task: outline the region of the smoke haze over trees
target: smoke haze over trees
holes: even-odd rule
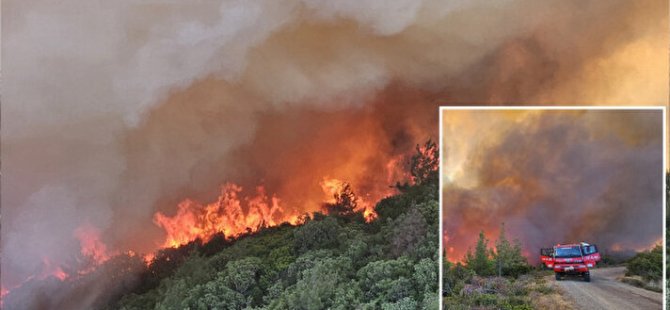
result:
[[[447,254],[452,259],[461,260],[469,245],[475,243],[476,233],[483,229],[487,235],[497,235],[504,220],[506,232],[518,237],[523,252],[533,264],[537,262],[539,249],[561,243],[587,242],[597,244],[602,253],[634,253],[649,249],[662,241],[662,206],[663,188],[662,114],[660,110],[596,110],[460,111],[446,110],[444,141],[445,180],[443,194],[443,205]]]

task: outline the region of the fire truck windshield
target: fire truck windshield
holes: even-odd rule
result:
[[[581,257],[581,252],[579,247],[557,247],[555,250],[555,257],[558,258],[568,258]]]

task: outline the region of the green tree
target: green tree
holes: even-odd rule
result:
[[[396,257],[404,255],[413,256],[418,246],[420,246],[426,236],[427,223],[423,216],[416,207],[412,207],[409,212],[401,216],[396,220],[397,224],[394,228],[391,240],[391,253]]]
[[[382,260],[369,263],[357,272],[357,276],[366,300],[372,301],[376,300],[394,302],[400,299],[408,296],[413,288],[409,279],[414,275],[413,262],[404,257],[394,260]]]
[[[429,258],[424,258],[415,264],[414,267],[413,277],[417,290],[426,293],[433,293],[437,291],[438,287],[438,267],[437,263],[433,260]]]
[[[338,236],[341,228],[334,217],[328,217],[320,221],[314,220],[309,221],[304,225],[296,229],[294,233],[294,247],[300,254],[310,250],[337,247],[339,244]]]
[[[509,242],[506,236],[505,226],[502,222],[498,239],[496,240],[496,244],[494,258],[496,273],[499,276],[509,276],[516,277],[527,272],[530,268],[525,257],[522,254],[522,247],[519,240],[515,239],[513,244]]]
[[[418,305],[416,301],[410,297],[406,297],[394,303],[384,303],[382,306],[382,310],[411,310],[418,309]]]
[[[508,268],[512,261],[513,249],[510,243],[507,239],[505,233],[505,227],[503,222],[501,225],[499,236],[496,242],[496,249],[494,258],[496,267],[496,271],[498,276],[503,276],[503,270]]]
[[[261,268],[261,259],[254,257],[249,257],[239,260],[230,262],[226,265],[224,281],[230,288],[243,295],[248,296],[255,285]]]
[[[172,276],[162,281],[158,290],[162,299],[158,304],[161,309],[182,309],[182,300],[187,297],[190,288],[198,284],[211,280],[214,275],[214,271],[212,267],[206,263],[206,259],[196,253],[192,253],[185,261],[174,273]]]
[[[301,272],[298,281],[295,286],[295,288],[288,297],[288,304],[291,309],[295,309],[314,310],[331,308],[334,302],[336,292],[339,283],[344,279],[343,275],[347,274],[352,264],[348,258],[340,257],[335,259],[331,258],[316,261],[312,267]]]
[[[663,252],[663,248],[661,245],[657,245],[651,250],[638,253],[627,262],[626,271],[626,275],[637,275],[641,276],[646,280],[662,280]]]
[[[183,300],[179,300],[178,306],[168,308],[171,309],[191,309],[204,310],[211,309],[234,310],[242,309],[248,305],[247,300],[242,293],[237,292],[226,285],[226,278],[227,276],[225,272],[220,272],[215,279],[204,284],[198,285],[189,290],[187,287],[180,288],[188,292]],[[162,304],[158,309],[164,309]]]
[[[493,263],[491,259],[491,252],[488,246],[488,240],[485,236],[483,231],[481,231],[475,249],[474,256],[469,249],[465,261],[466,266],[470,269],[474,271],[478,275],[482,276],[493,275]]]

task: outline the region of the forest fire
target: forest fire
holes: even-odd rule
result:
[[[412,180],[406,162],[415,145],[437,135],[438,105],[485,104],[563,104],[605,102],[611,104],[631,104],[631,98],[655,104],[667,103],[667,57],[665,32],[653,30],[667,19],[667,5],[619,1],[583,6],[575,2],[529,5],[520,1],[492,7],[479,2],[446,5],[440,1],[341,1],[251,1],[142,3],[130,1],[106,2],[103,8],[70,0],[29,4],[20,1],[7,5],[8,28],[3,40],[9,58],[7,72],[3,132],[2,287],[17,304],[56,305],[80,299],[80,303],[66,309],[89,309],[95,296],[117,286],[103,269],[125,259],[144,268],[165,252],[177,252],[194,239],[204,241],[219,233],[231,239],[284,223],[300,224],[305,214],[329,211],[324,206],[350,196],[368,222],[376,217],[374,204]],[[30,286],[14,295],[14,287],[47,271],[49,283],[97,277],[88,291],[44,290]],[[499,17],[481,24],[479,15]],[[68,40],[51,40],[68,34]]]
[[[395,192],[394,188],[390,186],[392,182],[361,196],[354,194],[351,184],[340,179],[325,177],[317,184],[321,191],[321,195],[316,206],[306,206],[306,211],[298,211],[304,209],[293,207],[288,209],[276,193],[269,194],[264,185],[257,186],[248,194],[243,186],[230,182],[226,183],[222,186],[216,200],[208,203],[202,203],[194,199],[185,199],[176,205],[176,212],[172,215],[158,211],[153,216],[153,223],[164,230],[164,239],[148,253],[139,257],[146,266],[151,266],[158,252],[164,249],[175,249],[194,241],[208,242],[214,235],[221,234],[230,241],[242,235],[256,232],[262,229],[276,226],[286,223],[293,225],[301,225],[313,212],[330,213],[333,206],[342,203],[342,199],[349,199],[345,203],[349,204],[353,212],[360,212],[367,223],[377,218],[373,203]],[[15,289],[35,280],[42,281],[49,278],[63,282],[77,279],[95,272],[102,265],[118,256],[137,257],[136,252],[129,250],[111,249],[103,240],[99,229],[86,222],[73,231],[73,235],[79,242],[80,254],[73,264],[55,264],[48,258],[43,258],[41,270],[38,276],[31,276],[19,284],[8,288],[3,286],[3,296],[9,294]],[[413,182],[409,176],[408,165],[410,153],[391,156],[387,163],[379,165],[384,168],[386,178],[401,178],[393,180],[399,182]]]
[[[174,216],[170,217],[158,212],[154,216],[154,222],[165,230],[167,235],[163,247],[176,247],[198,239],[208,241],[214,234],[223,233],[226,238],[234,238],[244,233],[255,232],[262,228],[274,226],[286,222],[296,225],[301,222],[300,215],[293,212],[288,212],[280,207],[280,201],[276,196],[268,197],[263,186],[256,187],[256,196],[240,198],[242,187],[232,183],[228,183],[222,186],[220,194],[216,202],[204,204],[188,199],[179,203],[177,212]]]
[[[308,214],[302,214],[294,209],[282,208],[280,199],[274,195],[269,196],[263,186],[257,186],[255,195],[245,197],[241,195],[243,191],[242,186],[231,183],[227,183],[221,187],[221,192],[216,201],[205,204],[189,199],[183,200],[177,207],[177,213],[172,217],[159,212],[154,215],[154,223],[164,229],[166,233],[166,239],[162,246],[175,248],[188,243],[197,239],[207,242],[216,234],[221,233],[228,239],[233,239],[243,234],[255,232],[263,228],[276,226],[286,222],[292,225],[300,225]],[[337,198],[350,188],[348,183],[334,178],[324,178],[320,184],[326,196],[325,203],[330,204],[336,203]],[[367,222],[376,219],[375,207],[363,199],[356,196],[355,201],[356,206],[354,211],[362,212]],[[324,208],[324,213],[328,213],[328,209]]]

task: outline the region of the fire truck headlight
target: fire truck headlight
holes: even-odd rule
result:
[[[587,263],[587,267],[591,268],[592,266],[593,268],[593,264],[589,263],[588,265]]]
[[[549,264],[551,265],[548,265],[548,268],[553,268],[553,265]]]

